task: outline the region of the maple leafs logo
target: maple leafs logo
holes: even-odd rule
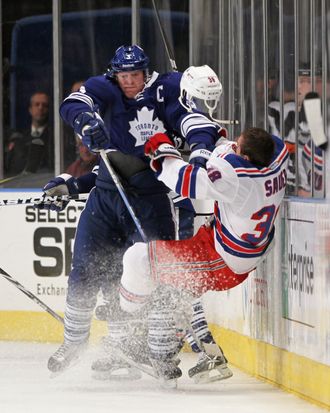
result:
[[[129,122],[130,127],[129,132],[136,140],[135,146],[139,146],[143,145],[150,137],[157,133],[164,133],[165,129],[162,121],[157,118],[153,119],[154,115],[154,109],[148,109],[146,106],[137,111],[137,116],[134,120]]]

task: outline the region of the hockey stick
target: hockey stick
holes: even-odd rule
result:
[[[129,202],[127,196],[123,187],[117,175],[111,165],[106,153],[104,149],[101,149],[100,152],[101,157],[107,169],[117,188],[135,224],[141,236],[142,239],[146,244],[148,241],[147,237],[138,218],[133,208]]]
[[[19,174],[17,175],[5,178],[0,180],[0,185],[13,180],[22,176],[24,176],[23,174]]]
[[[32,204],[40,202],[48,202],[52,203],[62,201],[68,201],[72,200],[79,201],[86,201],[87,198],[89,194],[85,193],[87,194],[66,195],[58,196],[51,196],[33,197],[13,199],[7,199],[1,200],[0,198],[0,206],[20,205],[25,204]]]
[[[174,54],[171,48],[167,37],[162,24],[160,18],[157,6],[156,5],[155,0],[152,0],[152,4],[155,12],[156,18],[160,32],[166,52],[173,72],[177,72],[178,71],[175,59]]]
[[[16,280],[13,278],[6,272],[1,268],[0,269],[0,274],[4,276],[5,280],[6,279],[14,285],[22,292],[36,303],[57,320],[63,324],[64,324],[64,319],[60,316],[42,301],[32,293]]]
[[[307,121],[310,131],[311,137],[315,145],[323,150],[325,150],[327,146],[327,138],[324,131],[322,114],[321,109],[321,101],[319,95],[315,92],[310,92],[306,94],[303,104]]]
[[[150,367],[146,365],[135,361],[124,353],[119,347],[113,347],[111,348],[111,352],[110,354],[115,356],[127,363],[131,366],[136,368],[142,372],[148,375],[157,379],[159,378],[158,376],[151,366]]]
[[[153,8],[155,12],[156,18],[160,32],[166,52],[173,72],[178,72],[174,54],[172,48],[171,50],[170,44],[161,21],[159,13],[155,0],[152,0],[152,2]],[[235,124],[239,124],[239,120],[224,120],[216,119],[212,118],[214,121],[219,123],[231,125]]]

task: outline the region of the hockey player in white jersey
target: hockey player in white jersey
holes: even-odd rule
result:
[[[164,134],[157,134],[145,144],[145,152],[151,159],[151,165],[160,180],[178,194],[194,199],[214,199],[214,216],[209,225],[203,225],[192,239],[178,241],[152,241],[147,244],[137,243],[127,250],[124,256],[120,299],[123,310],[133,313],[140,310],[148,302],[155,292],[168,289],[185,292],[198,299],[205,292],[211,290],[221,291],[232,288],[244,281],[270,248],[274,237],[274,222],[284,195],[287,175],[288,151],[280,139],[259,128],[249,128],[243,131],[236,142],[231,142],[221,138],[216,148],[210,155],[205,168],[189,164],[182,159],[180,154]],[[172,330],[163,328],[162,317],[168,318],[171,310],[169,305],[168,313],[163,305],[158,314],[152,314],[149,329],[149,345],[155,368],[164,371],[178,368],[175,364],[176,345]],[[183,76],[181,83],[181,102],[193,111],[195,107],[200,107],[194,96],[202,97],[210,115],[214,109],[214,105],[206,99],[208,95],[189,87],[189,78]],[[201,360],[199,373],[206,373],[213,360]]]

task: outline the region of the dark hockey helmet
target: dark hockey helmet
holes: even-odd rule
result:
[[[147,76],[148,71],[149,59],[142,48],[136,45],[131,46],[120,46],[116,51],[114,56],[110,62],[107,70],[106,77],[113,79],[118,72],[131,71],[143,70]]]

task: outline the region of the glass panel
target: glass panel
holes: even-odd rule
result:
[[[266,116],[265,109],[265,92],[264,87],[265,83],[264,78],[264,62],[267,57],[268,56],[264,56],[264,49],[263,22],[263,0],[254,0],[254,32],[255,45],[254,49],[255,69],[255,100],[256,120],[254,126],[265,128],[265,123],[264,121]]]
[[[6,180],[1,182],[0,187],[39,187],[49,180],[47,178],[54,175],[54,140],[52,122],[52,86],[53,82],[52,65],[52,32],[51,18],[52,4],[51,0],[42,0],[31,2],[27,0],[18,2],[3,0],[2,5],[3,29],[3,44],[4,74],[3,79],[4,101],[4,175]]]
[[[305,42],[305,46],[300,42],[300,48],[303,52],[299,67],[298,88],[299,124],[298,133],[298,174],[299,178],[298,195],[304,197],[315,197],[320,198],[324,197],[324,152],[319,148],[314,145],[309,127],[306,119],[303,102],[306,97],[309,97],[310,92],[317,93],[321,99],[323,95],[322,78],[322,30],[321,7],[321,0],[316,0],[313,2],[304,2],[301,9],[300,30],[301,35],[300,40]],[[306,48],[308,51],[313,50],[313,53],[306,54]],[[308,21],[307,29],[306,31],[306,21]]]
[[[242,32],[243,30],[244,52],[243,58],[244,60],[244,66],[249,69],[245,71],[244,86],[244,91],[243,91],[245,98],[246,113],[245,126],[249,127],[253,125],[253,99],[254,95],[253,88],[253,80],[254,74],[252,68],[253,63],[252,60],[253,55],[252,54],[253,43],[252,42],[252,12],[251,0],[243,0],[243,25]]]
[[[189,0],[157,0],[156,3],[162,26],[173,54],[176,65],[179,71],[184,71],[189,65]],[[150,69],[161,73],[173,70],[169,60],[161,35],[160,29],[153,9],[150,0],[140,0],[141,14],[141,21],[140,25],[141,37],[141,44],[144,49],[150,58]]]
[[[207,64],[219,75],[218,61],[219,61],[219,1],[215,0],[193,0],[191,3],[191,22],[193,34],[192,43],[192,50],[191,61],[193,65],[200,65]]]
[[[63,97],[67,97],[71,93],[78,90],[85,80],[93,76],[102,75],[106,70],[109,62],[119,46],[131,43],[131,0],[119,1],[114,0],[82,1],[62,1],[62,63]],[[64,171],[77,176],[92,170],[97,158],[87,150],[75,136],[71,126],[63,123]]]

